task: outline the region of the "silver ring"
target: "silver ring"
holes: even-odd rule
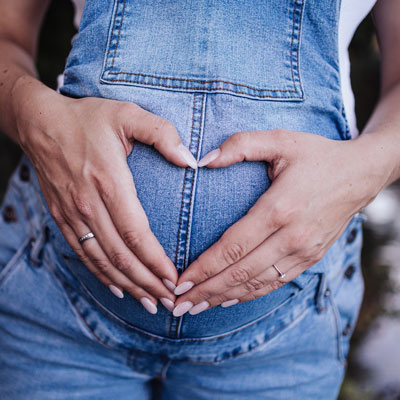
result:
[[[95,236],[92,232],[88,232],[88,233],[82,236],[78,239],[79,241],[79,243],[81,243],[91,238],[94,238]]]
[[[274,269],[277,271],[282,279],[286,277],[286,274],[281,271],[277,266],[276,264],[273,264]]]

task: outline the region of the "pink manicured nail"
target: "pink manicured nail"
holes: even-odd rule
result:
[[[174,294],[179,295],[184,293],[191,289],[194,285],[194,282],[190,281],[186,281],[177,286],[174,291]]]
[[[191,168],[196,169],[197,167],[197,162],[196,160],[188,148],[186,147],[181,143],[178,147],[178,149],[185,161]]]
[[[161,303],[163,304],[165,308],[172,312],[174,308],[174,302],[167,298],[163,297],[161,298],[160,299]]]
[[[193,303],[189,301],[185,301],[174,308],[173,313],[173,315],[177,317],[182,315],[192,308],[193,307]]]
[[[157,312],[157,308],[151,301],[151,300],[146,297],[142,297],[141,299],[140,297],[140,301],[143,306],[148,312],[152,314],[156,314]]]
[[[174,291],[176,287],[176,285],[172,282],[169,280],[165,278],[163,279],[162,279],[165,285],[170,291],[174,292]]]
[[[231,299],[233,300],[226,301],[221,304],[222,307],[228,307],[232,305],[237,304],[239,301],[239,299]]]
[[[202,301],[202,302],[196,305],[192,308],[189,310],[189,314],[194,315],[195,315],[207,309],[210,305],[208,301]]]
[[[123,293],[120,289],[113,285],[110,285],[108,286],[111,292],[117,297],[122,299],[123,297],[124,299],[124,295]]]
[[[202,167],[206,165],[214,160],[220,155],[221,151],[218,147],[217,149],[214,150],[205,155],[198,163],[198,167]]]

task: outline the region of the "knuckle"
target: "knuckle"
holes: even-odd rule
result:
[[[117,192],[116,186],[112,180],[110,179],[103,178],[101,179],[96,179],[96,185],[98,189],[100,195],[105,202],[106,204],[110,204],[115,199],[115,195]]]
[[[116,104],[117,106],[117,112],[118,118],[128,118],[133,115],[132,114],[136,113],[138,109],[137,105],[131,102],[125,101],[121,101]]]
[[[75,206],[79,214],[83,217],[89,219],[92,217],[93,213],[93,207],[91,201],[89,200],[83,195],[76,193],[75,193],[71,195]]]
[[[241,284],[249,280],[250,276],[250,271],[248,267],[242,266],[238,266],[240,267],[233,268],[233,269],[230,273],[230,284],[234,286]]]
[[[159,292],[159,287],[154,283],[146,281],[140,284],[141,288],[145,290],[146,292],[151,293],[155,293]]]
[[[216,294],[213,299],[215,304],[220,304],[226,301],[231,300],[226,294],[220,293],[218,294]]]
[[[121,272],[125,272],[131,269],[131,259],[130,257],[127,253],[123,252],[115,251],[111,253],[110,258],[111,263]]]
[[[123,240],[129,248],[133,250],[136,249],[140,248],[143,244],[144,239],[144,235],[140,232],[131,230],[130,231],[126,231],[122,234],[122,238]]]
[[[199,286],[197,289],[196,296],[197,296],[202,299],[206,299],[211,297],[213,295],[211,291],[207,287],[203,287]]]
[[[93,264],[96,268],[103,273],[108,273],[110,266],[108,262],[106,260],[97,258],[92,258],[91,260]]]
[[[273,207],[272,213],[273,217],[272,218],[275,223],[275,225],[280,226],[285,224],[289,222],[293,219],[295,212],[295,207],[288,203],[282,201],[280,202],[276,202]]]
[[[280,277],[281,281],[273,281],[269,283],[268,282],[267,288],[268,286],[268,292],[274,291],[274,290],[278,289],[286,283],[286,279],[288,278],[281,278]]]
[[[230,243],[222,248],[222,257],[225,262],[229,265],[233,264],[240,260],[244,255],[245,254],[244,247],[239,243]]]
[[[266,284],[265,282],[261,280],[256,278],[253,278],[245,282],[245,287],[248,292],[256,291],[262,289]]]

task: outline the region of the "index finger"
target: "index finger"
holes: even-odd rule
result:
[[[124,169],[125,173],[123,177],[119,177],[118,188],[116,184],[114,188],[112,183],[105,187],[106,183],[103,182],[102,186],[99,190],[100,195],[104,202],[118,232],[128,248],[132,250],[136,257],[155,274],[162,279],[166,279],[172,283],[172,288],[175,284],[178,277],[176,267],[166,254],[163,248],[150,228],[148,220],[144,210],[136,194],[135,186],[127,164]]]

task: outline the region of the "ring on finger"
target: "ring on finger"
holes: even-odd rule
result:
[[[276,264],[274,264],[272,265],[275,270],[279,273],[280,277],[280,278],[284,279],[286,276],[286,274],[281,271]]]
[[[95,238],[95,235],[91,232],[89,232],[84,235],[80,237],[79,237],[78,241],[80,242],[78,243],[83,243],[84,241],[89,239],[91,238]]]

